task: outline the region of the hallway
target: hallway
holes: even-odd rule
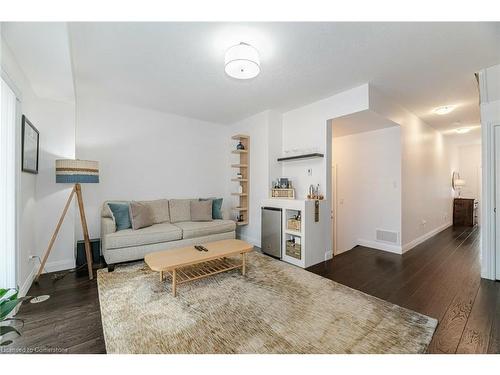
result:
[[[359,246],[332,259],[309,268],[310,271],[369,294],[438,319],[439,324],[427,352],[434,353],[500,353],[500,282],[485,280],[480,278],[480,232],[478,227],[470,228],[452,227],[445,230],[416,247],[402,256],[395,254]]]

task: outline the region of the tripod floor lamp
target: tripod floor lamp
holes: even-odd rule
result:
[[[81,187],[81,183],[99,183],[99,170],[97,161],[65,159],[56,160],[56,183],[67,183],[74,184],[61,216],[42,259],[40,267],[35,280],[37,282],[43,270],[59,231],[70,204],[75,194],[77,199],[84,239],[87,264],[89,279],[93,278],[92,260],[88,230],[84,209]]]

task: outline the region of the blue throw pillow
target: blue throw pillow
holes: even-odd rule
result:
[[[223,219],[222,210],[222,208],[223,198],[200,198],[200,201],[212,200],[212,219]]]
[[[129,204],[123,203],[108,203],[108,205],[113,214],[115,220],[116,226],[117,231],[132,228],[130,217],[129,208]]]

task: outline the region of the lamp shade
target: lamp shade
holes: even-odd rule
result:
[[[98,162],[94,161],[74,159],[58,159],[56,162],[56,183],[99,183],[99,171]]]

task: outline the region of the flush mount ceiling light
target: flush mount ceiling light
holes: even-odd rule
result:
[[[225,58],[225,72],[231,77],[238,79],[250,79],[256,77],[260,72],[260,63],[258,51],[252,46],[246,43],[242,42],[239,44],[231,47],[226,51]]]
[[[467,127],[461,127],[463,128],[459,128],[454,131],[459,134],[463,134],[467,133],[471,131],[471,128]]]
[[[442,106],[434,109],[433,112],[439,115],[444,115],[449,113],[453,111],[456,107],[455,105],[449,105],[445,106]]]

